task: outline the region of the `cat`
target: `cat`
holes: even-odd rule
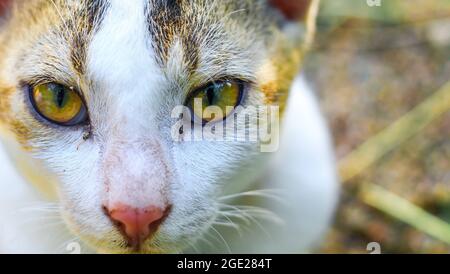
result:
[[[0,135],[3,145],[0,154],[0,253],[65,253],[75,242],[83,253],[290,253],[310,252],[320,243],[332,219],[339,193],[331,137],[313,93],[298,72],[315,30],[315,19],[319,4],[319,0],[190,0],[0,0]],[[244,136],[233,136],[243,127]],[[243,121],[237,117],[246,112]],[[264,125],[267,131],[257,131]]]

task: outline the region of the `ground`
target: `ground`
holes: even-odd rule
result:
[[[332,128],[338,160],[342,160],[367,141],[372,139],[423,102],[437,93],[450,79],[450,0],[382,1],[382,7],[368,7],[365,0],[349,0],[341,1],[323,0],[318,26],[318,37],[306,62],[304,72],[318,93],[325,113]],[[384,253],[450,253],[450,244],[443,241],[390,215],[389,211],[381,211],[367,204],[359,193],[364,182],[378,185],[420,207],[445,222],[450,223],[450,109],[433,118],[426,127],[385,153],[381,158],[350,180],[344,180],[341,202],[333,227],[319,252],[366,253],[367,243],[379,242]],[[380,150],[385,145],[380,143]]]

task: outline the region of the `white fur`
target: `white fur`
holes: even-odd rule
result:
[[[121,203],[136,207],[156,206],[164,208],[165,204],[163,194],[168,184],[168,178],[164,177],[169,173],[162,146],[158,140],[156,123],[144,123],[155,119],[157,112],[149,110],[157,109],[160,104],[158,93],[160,93],[157,83],[161,82],[161,71],[156,65],[154,56],[148,42],[149,38],[145,14],[145,6],[148,1],[143,0],[127,2],[120,0],[113,0],[101,28],[90,45],[88,69],[93,79],[103,84],[91,93],[102,92],[95,95],[99,102],[105,103],[107,97],[107,104],[116,106],[110,112],[110,119],[104,124],[104,117],[98,117],[98,125],[101,129],[105,150],[102,161],[104,162],[100,168],[108,176],[109,192],[106,204]],[[146,117],[146,119],[135,119],[136,116]]]
[[[266,208],[276,213],[285,223],[281,225],[264,225],[265,231],[256,225],[249,229],[250,233],[244,237],[239,237],[230,244],[233,252],[273,253],[284,252],[294,253],[299,252],[305,252],[320,244],[331,222],[338,199],[339,188],[335,167],[335,161],[331,138],[328,128],[319,108],[317,101],[313,92],[307,85],[303,78],[297,78],[293,86],[289,100],[280,145],[280,149],[276,154],[273,161],[263,176],[262,187],[273,189],[281,189],[282,195],[280,195],[282,202],[272,201],[264,204]]]
[[[338,188],[334,164],[334,159],[328,131],[319,110],[314,96],[303,80],[297,80],[293,88],[285,123],[285,128],[280,151],[269,169],[267,181],[254,187],[258,189],[266,187],[287,189],[291,194],[287,203],[289,207],[278,207],[277,203],[269,204],[268,208],[279,212],[288,222],[288,226],[266,226],[266,230],[270,231],[271,237],[267,236],[258,226],[253,226],[249,235],[241,237],[236,233],[230,233],[235,237],[226,238],[232,252],[300,252],[306,250],[318,242],[326,231],[332,216],[337,200]],[[0,181],[1,197],[0,218],[5,221],[1,222],[0,245],[0,251],[5,253],[14,252],[66,252],[63,245],[70,237],[61,240],[48,238],[48,229],[32,231],[28,225],[22,223],[24,217],[16,211],[26,205],[45,202],[18,176],[3,153],[0,153],[0,173],[3,177]],[[223,243],[219,242],[216,247],[224,252],[228,252]],[[64,228],[60,226],[58,234],[63,234],[67,233]],[[45,221],[36,222],[35,226],[45,225]],[[212,250],[207,246],[203,246],[207,252]],[[37,213],[39,218],[43,213]]]
[[[82,81],[93,130],[91,138],[83,141],[84,129],[50,129],[45,138],[32,144],[36,151],[32,156],[18,150],[9,151],[37,160],[58,178],[61,197],[60,203],[65,223],[76,235],[102,251],[127,252],[116,243],[124,243],[124,239],[102,210],[102,205],[118,202],[134,206],[164,205],[173,204],[172,210],[153,240],[149,251],[178,252],[190,245],[198,245],[199,251],[231,252],[290,252],[303,251],[313,245],[324,232],[331,217],[337,197],[337,188],[333,155],[328,132],[314,98],[309,90],[299,79],[294,86],[285,122],[280,151],[275,154],[259,153],[259,146],[253,143],[204,141],[196,142],[175,142],[171,137],[173,120],[169,117],[173,108],[183,104],[189,90],[189,84],[178,79],[187,79],[185,69],[176,65],[182,63],[183,52],[178,39],[172,46],[170,59],[166,68],[161,68],[157,65],[147,29],[144,0],[128,1],[110,0],[110,6],[101,25],[88,48],[87,79]],[[41,212],[30,214],[39,220],[33,227],[20,222],[28,217],[23,214],[15,214],[17,210],[29,204],[46,202],[12,171],[7,159],[2,157],[0,169],[0,252],[62,252],[56,246],[63,246],[70,236],[64,236],[62,241],[53,235],[67,235],[65,225],[55,231],[44,229],[46,220]],[[218,214],[218,196],[224,195],[224,188],[230,193],[260,188],[281,188],[287,195],[280,196],[288,206],[282,206],[267,200],[260,205],[272,211],[284,221],[285,226],[265,224],[262,230],[256,222],[249,226],[251,233],[241,238],[235,233],[225,231],[223,242],[216,227],[211,228]],[[242,71],[247,75],[256,75],[265,53],[257,54],[252,51],[235,57],[225,71]],[[199,79],[210,78],[215,68],[207,65],[215,52],[206,45],[199,45],[204,56],[200,58]],[[212,250],[201,243],[207,236],[203,232],[216,233],[215,240],[219,239]],[[254,105],[263,104],[258,92],[251,92],[248,101]],[[215,46],[218,55],[227,48]],[[267,160],[270,156],[274,160],[267,165]],[[82,252],[88,252],[87,247],[83,247]],[[263,229],[271,236],[269,240]]]
[[[58,253],[65,252],[65,243],[73,238],[67,231],[61,219],[58,219],[58,212],[45,207],[48,203],[17,173],[13,166],[2,145],[0,143],[0,249],[0,253]]]

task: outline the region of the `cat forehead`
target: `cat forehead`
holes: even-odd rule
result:
[[[148,7],[148,12],[147,16],[149,27],[149,31],[153,39],[153,46],[161,64],[168,59],[170,53],[170,49],[176,39],[180,39],[185,51],[189,53],[187,57],[190,65],[195,66],[198,61],[198,48],[202,46],[208,46],[212,48],[218,47],[219,43],[228,43],[231,52],[233,46],[237,47],[233,50],[246,50],[245,41],[240,41],[245,37],[250,37],[257,32],[261,30],[261,36],[264,23],[270,21],[270,15],[262,16],[266,1],[194,0],[195,1],[159,0],[150,0]],[[243,31],[251,29],[253,32]]]
[[[184,51],[189,53],[186,61],[193,65],[198,61],[198,49],[201,45],[215,47],[214,42],[224,42],[224,39],[231,36],[236,39],[236,44],[246,44],[238,38],[248,37],[254,34],[263,35],[263,30],[273,18],[267,11],[266,1],[204,0],[136,0],[126,1],[106,0],[88,0],[74,1],[58,0],[46,1],[54,4],[55,10],[58,16],[64,19],[60,24],[62,32],[67,30],[73,34],[71,44],[74,48],[74,60],[83,55],[83,47],[87,47],[92,36],[106,24],[104,18],[109,15],[126,14],[128,19],[135,17],[142,18],[145,22],[132,21],[136,24],[145,23],[146,33],[140,33],[147,36],[149,43],[155,52],[158,62],[162,65],[168,61],[170,50],[177,39],[184,48]],[[111,13],[119,7],[122,11]],[[121,24],[128,24],[125,19]],[[252,29],[250,33],[243,30]],[[108,22],[113,23],[114,19]]]
[[[133,0],[129,1],[113,0],[56,0],[48,1],[36,0],[31,2],[24,1],[23,11],[19,11],[28,21],[31,33],[35,27],[43,32],[38,43],[33,45],[34,50],[25,51],[32,58],[21,58],[29,63],[17,65],[25,70],[22,75],[34,72],[26,70],[30,65],[48,76],[57,75],[55,80],[62,81],[85,76],[89,71],[89,53],[93,54],[92,45],[95,41],[103,40],[103,49],[99,49],[98,44],[93,58],[110,53],[109,58],[114,58],[124,50],[133,51],[142,55],[151,54],[157,65],[163,70],[167,68],[188,74],[196,71],[208,77],[215,77],[207,74],[214,70],[219,76],[226,66],[229,73],[251,77],[251,63],[247,64],[242,60],[240,64],[238,60],[255,59],[258,47],[254,40],[267,39],[267,26],[273,17],[268,11],[266,1],[195,0],[191,1],[173,0]],[[131,48],[138,40],[145,41],[145,47]],[[33,64],[32,60],[45,60],[49,62]],[[118,37],[124,40],[118,42]],[[96,38],[103,35],[102,39]],[[128,49],[124,48],[127,43]]]

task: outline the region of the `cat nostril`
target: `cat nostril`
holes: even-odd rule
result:
[[[169,206],[164,209],[159,208],[154,206],[150,206],[141,208],[132,207],[127,205],[119,204],[112,207],[108,207],[104,206],[103,208],[106,214],[123,235],[128,242],[129,246],[139,251],[141,245],[148,239],[152,237],[158,229],[161,224],[169,214],[171,206]]]

